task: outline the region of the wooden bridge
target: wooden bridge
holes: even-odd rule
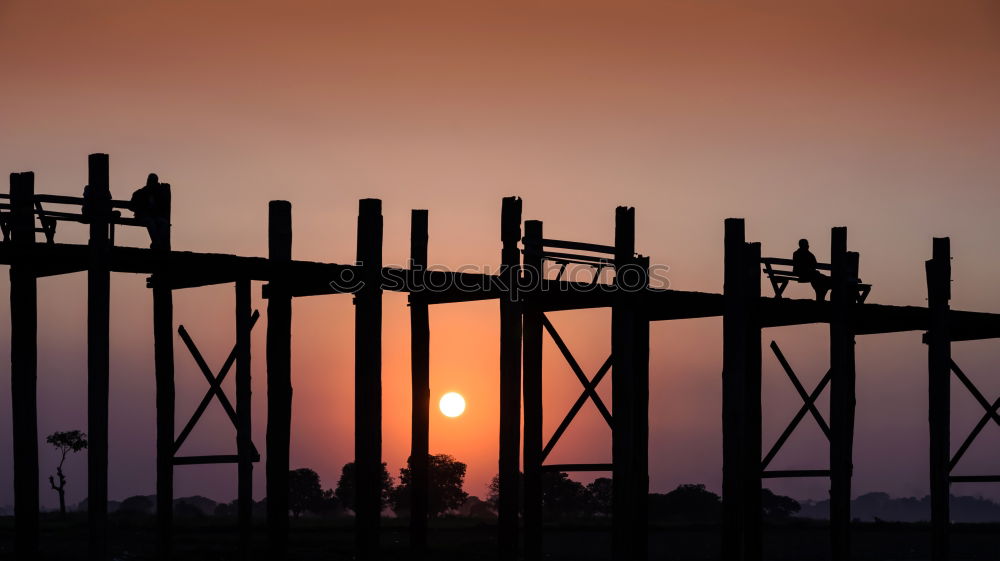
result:
[[[615,239],[608,245],[544,238],[542,221],[522,221],[520,198],[504,198],[501,211],[501,269],[494,275],[428,270],[428,211],[413,210],[410,268],[383,267],[381,201],[360,200],[356,264],[323,263],[291,259],[291,203],[270,202],[267,258],[172,250],[169,229],[150,226],[154,219],[170,224],[169,186],[162,183],[158,217],[133,217],[136,203],[110,198],[107,154],[92,154],[83,198],[35,194],[33,173],[11,173],[10,192],[0,211],[0,263],[10,265],[12,395],[17,559],[35,559],[38,551],[37,277],[88,272],[88,497],[91,559],[106,560],[110,273],[146,274],[152,294],[156,397],[158,549],[163,559],[171,558],[174,465],[234,462],[238,470],[240,547],[249,555],[253,464],[260,456],[250,437],[250,331],[257,318],[250,305],[250,281],[263,281],[267,307],[267,434],[265,446],[268,539],[271,559],[283,560],[287,548],[289,445],[293,382],[290,345],[294,297],[352,293],[355,306],[355,377],[356,549],[360,560],[379,557],[381,442],[381,337],[382,295],[385,290],[409,292],[413,391],[411,544],[418,559],[426,548],[430,305],[493,299],[500,305],[499,551],[502,559],[542,559],[542,471],[611,471],[613,480],[613,557],[626,561],[647,557],[649,322],[721,316],[723,320],[723,543],[725,560],[761,559],[760,489],[763,477],[822,477],[831,479],[831,558],[850,559],[850,508],[855,396],[854,340],[858,335],[919,330],[928,348],[930,458],[933,560],[948,559],[949,484],[956,481],[1000,481],[1000,476],[953,476],[952,469],[982,428],[991,421],[1000,424],[1000,401],[988,402],[951,359],[950,342],[1000,337],[1000,314],[950,310],[950,241],[937,237],[927,266],[928,306],[889,306],[859,301],[858,254],[848,250],[846,228],[832,228],[831,301],[801,300],[761,295],[761,244],[747,242],[742,218],[725,221],[725,278],[723,294],[656,289],[649,286],[649,258],[635,253],[635,209],[620,206],[615,212]],[[236,397],[227,410],[238,432],[236,456],[178,456],[177,450],[190,428],[175,435],[173,290],[232,283],[235,290],[235,348],[218,375],[199,362],[211,386],[207,398],[230,403],[221,389],[221,380],[235,364]],[[804,402],[802,409],[771,451],[763,455],[761,425],[761,329],[814,323],[830,324],[830,371],[810,395],[783,361]],[[599,308],[612,309],[612,354],[592,379],[584,374],[546,315],[547,311]],[[587,399],[597,404],[612,431],[612,464],[546,465],[548,452]],[[548,332],[582,383],[582,395],[547,443],[542,430],[542,341]],[[830,465],[826,470],[768,471],[766,464],[807,412],[819,420],[829,439]],[[953,458],[950,440],[950,377],[953,371],[986,410],[983,420]],[[541,277],[545,262],[613,270],[613,280],[596,284]],[[152,238],[150,248],[119,247],[113,242],[116,227],[148,227]],[[87,245],[58,243],[58,223],[64,220],[88,224],[90,233]],[[823,419],[812,403],[828,385],[831,393],[830,420]],[[610,410],[598,397],[596,387],[607,374],[614,380]],[[521,551],[518,488],[523,450],[523,547]],[[197,348],[183,330],[181,338],[198,359]]]

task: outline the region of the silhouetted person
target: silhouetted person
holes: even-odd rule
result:
[[[159,248],[162,240],[167,238],[169,227],[169,186],[159,182],[158,177],[155,173],[150,173],[144,186],[134,192],[130,200],[130,205],[136,219],[145,224],[151,239],[151,247],[155,249]]]
[[[825,299],[826,293],[830,290],[831,284],[830,278],[824,275],[817,270],[817,261],[815,257],[809,250],[809,244],[807,239],[799,239],[799,248],[793,254],[793,273],[797,275],[801,282],[810,282],[815,290],[817,302]]]

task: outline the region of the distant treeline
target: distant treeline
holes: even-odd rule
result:
[[[912,497],[900,498],[891,498],[886,492],[873,492],[859,496],[851,502],[852,518],[863,521],[920,522],[930,520],[930,497],[916,498]],[[950,503],[951,507],[950,517],[953,522],[965,523],[1000,522],[1000,504],[984,497],[960,496],[951,495]],[[802,501],[798,516],[804,518],[825,519],[829,518],[829,499],[820,501]]]

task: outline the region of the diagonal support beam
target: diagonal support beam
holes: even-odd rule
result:
[[[966,387],[980,405],[987,411],[989,416],[1000,426],[1000,416],[978,389],[957,365],[954,361],[951,361],[951,367],[956,376]]]
[[[1000,411],[1000,398],[998,398],[991,404],[987,404],[983,396],[962,371],[958,367],[952,360],[951,366],[956,375],[966,386],[977,400],[984,408],[986,412],[967,437],[951,459],[949,463],[949,472],[955,468],[955,467],[971,445],[991,419],[999,424],[998,415],[998,411]]]
[[[826,436],[829,439],[831,435],[830,428],[819,412],[809,395],[807,393],[777,345],[773,340],[770,346],[776,357],[802,399]],[[830,372],[823,378],[829,383]]]
[[[587,400],[590,394],[588,390],[593,391],[602,380],[610,369],[612,364],[612,358],[610,355],[594,377],[585,384],[585,388],[583,392],[573,405],[563,420],[554,432],[551,438],[542,451],[541,461],[544,462],[560,438]],[[612,419],[606,417],[609,427],[612,427]]]
[[[584,391],[594,402],[596,406],[610,427],[612,423],[612,415],[596,392],[594,387],[591,387],[590,382],[564,342],[546,316],[542,313],[541,318],[542,324],[549,333],[571,368],[584,387]]]
[[[217,375],[213,375],[209,367],[191,337],[183,326],[178,326],[178,332],[208,382],[210,387],[189,421],[181,432],[174,444],[174,453],[176,454],[199,420],[211,401],[213,397],[217,397],[235,427],[237,423],[236,413],[227,396],[222,390],[221,385],[237,358],[237,349],[235,345]],[[250,319],[250,327],[253,328],[260,316],[259,311],[255,310]],[[259,457],[259,453],[254,446],[253,453],[255,457]]]
[[[785,430],[772,447],[762,462],[761,470],[765,470],[786,441],[794,431],[799,423],[814,404],[815,401],[824,390],[830,381],[832,376],[832,371],[828,370],[812,393],[793,418]]]

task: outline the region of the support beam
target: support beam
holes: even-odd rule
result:
[[[855,337],[852,326],[852,320],[856,303],[858,260],[857,253],[847,252],[847,231],[845,227],[834,227],[832,231],[831,260],[831,286],[830,345],[831,376],[830,425],[831,431],[830,450],[831,483],[830,522],[832,559],[847,561],[851,558],[850,528],[851,516],[850,512],[854,422],[855,412]]]
[[[747,313],[744,292],[745,277],[742,265],[745,243],[745,225],[742,219],[731,218],[725,220],[724,257],[722,409],[723,460],[722,473],[723,522],[722,527],[722,559],[740,561],[746,558],[745,552],[743,515],[745,506],[742,472],[742,445],[745,428],[743,424],[745,387],[747,360],[747,340],[745,336]]]
[[[521,236],[521,198],[507,197],[502,201],[501,230],[502,250],[500,275],[510,291],[500,297],[500,422],[498,472],[499,495],[498,504],[498,532],[500,561],[511,561],[517,559],[518,541],[519,481],[521,414],[521,345],[522,341],[521,308],[516,289],[520,266],[520,255],[518,246]]]
[[[428,500],[429,413],[430,407],[429,352],[429,307],[425,299],[419,294],[411,293],[409,297],[411,340],[411,381],[412,387],[410,473],[411,508],[410,513],[410,538],[412,558],[422,559],[426,553],[427,542]],[[428,264],[428,210],[412,210],[411,223],[410,267],[414,272],[427,270]]]
[[[523,453],[524,475],[524,557],[526,561],[540,561],[542,557],[542,497],[541,468],[543,457],[543,320],[543,313],[538,305],[540,290],[531,290],[526,296],[523,308],[523,374],[524,430]],[[542,241],[543,237],[543,222],[529,219],[525,224],[523,273],[526,287],[539,288],[543,277]]]
[[[269,225],[268,230],[270,273],[268,293],[266,347],[267,386],[266,476],[267,520],[270,560],[283,561],[287,557],[288,525],[289,460],[292,398],[291,371],[291,338],[292,298],[288,289],[289,273],[287,267],[291,260],[292,250],[292,227],[291,204],[287,201],[270,201],[269,206]]]
[[[744,561],[755,561],[761,559],[761,514],[760,495],[762,474],[761,463],[761,340],[762,314],[760,308],[760,244],[746,244],[744,220],[731,218],[725,221],[725,260],[723,334],[723,558]]]
[[[172,559],[173,503],[173,473],[175,406],[174,356],[173,347],[173,313],[172,290],[169,285],[170,271],[169,258],[171,249],[170,220],[170,187],[164,184],[161,191],[164,199],[160,208],[164,215],[151,218],[167,226],[162,228],[150,228],[151,248],[154,255],[155,271],[150,279],[153,301],[153,324],[156,403],[157,464],[156,473],[156,498],[158,555],[161,560]]]
[[[619,288],[612,300],[612,408],[613,516],[612,557],[617,561],[647,558],[648,524],[645,511],[645,496],[648,492],[648,469],[645,463],[648,418],[645,414],[648,395],[648,321],[640,307],[639,291],[631,291],[627,288],[636,282],[642,265],[635,255],[635,219],[634,208],[619,206],[616,210],[615,235],[615,285]]]
[[[89,238],[90,260],[88,270],[88,509],[89,541],[89,558],[93,561],[101,561],[107,558],[108,440],[109,382],[110,277],[110,230],[111,196],[109,188],[109,160],[107,154],[91,154],[88,159],[89,177],[84,192],[83,214],[89,219]]]
[[[931,548],[931,561],[947,561],[949,554],[950,490],[949,479],[951,458],[950,431],[950,408],[951,350],[949,311],[951,273],[950,238],[934,238],[932,259],[926,262],[926,271],[930,325],[927,333],[928,355],[928,390],[930,441]]]
[[[10,268],[11,350],[11,387],[15,521],[14,526],[14,544],[15,558],[31,561],[37,558],[39,531],[39,478],[37,412],[37,286],[32,252],[35,242],[33,207],[34,176],[32,172],[10,174],[10,226],[11,244],[18,250]]]
[[[745,314],[744,335],[745,339],[744,396],[742,423],[744,427],[742,442],[742,487],[744,491],[743,510],[745,561],[759,561],[762,557],[762,507],[761,503],[762,473],[761,461],[762,453],[761,370],[762,366],[761,347],[761,313],[760,308],[761,280],[760,267],[761,249],[759,243],[745,243],[743,250],[742,270],[743,278],[742,288]]]
[[[359,206],[357,245],[357,262],[364,285],[355,294],[355,418],[356,532],[355,536],[358,559],[365,561],[377,559],[379,555],[379,532],[382,488],[381,483],[381,357],[382,296],[381,281],[383,227],[380,199],[361,199]]]
[[[252,443],[251,424],[252,397],[251,388],[251,329],[252,325],[251,296],[251,283],[247,278],[235,282],[236,370],[235,374],[237,430],[238,480],[238,509],[239,543],[240,554],[243,559],[250,559],[251,552],[253,491],[252,473],[255,454]]]

